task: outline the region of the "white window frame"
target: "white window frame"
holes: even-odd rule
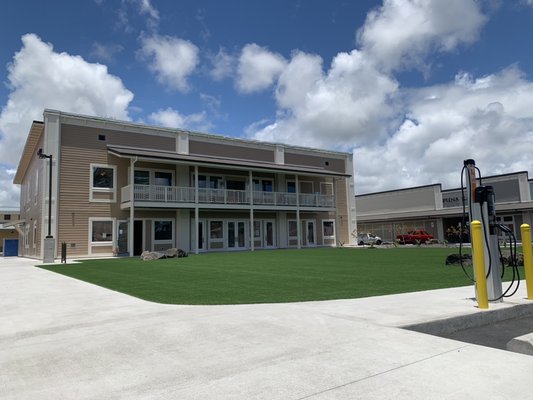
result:
[[[36,249],[37,235],[37,222],[35,219],[33,222],[33,241],[32,246],[34,250]]]
[[[90,163],[90,195],[89,202],[111,203],[116,203],[117,183],[117,165],[104,164]],[[94,176],[94,168],[109,168],[113,170],[113,188],[94,188],[94,184],[93,180]],[[93,196],[94,193],[112,193],[112,199],[95,199]]]
[[[207,220],[207,226],[208,230],[206,232],[208,240],[209,245],[209,249],[211,243],[224,243],[225,239],[227,236],[225,226],[226,225],[225,220],[225,219],[220,218],[222,219],[211,219]],[[213,222],[221,222],[222,224],[222,237],[220,238],[212,238],[211,235],[211,223]]]
[[[287,235],[289,246],[290,247],[297,247],[297,245],[290,245],[290,241],[293,240],[299,241],[298,240],[298,223],[297,219],[288,219],[287,222]],[[290,236],[290,223],[293,222],[296,226],[296,236]]]
[[[167,218],[157,218],[152,220],[152,252],[154,249],[154,245],[169,244],[174,245],[176,225],[175,227],[175,219]],[[171,239],[157,240],[155,238],[155,226],[156,222],[171,222],[172,226],[171,227]]]
[[[134,172],[140,171],[144,171],[149,173],[149,185],[155,186],[155,173],[158,172],[167,173],[171,174],[171,185],[169,186],[176,186],[175,174],[175,170],[167,169],[154,168],[136,167],[135,169],[134,167]],[[128,181],[131,185],[130,178],[130,173],[131,169],[132,168],[128,167]]]
[[[38,198],[40,182],[39,183],[40,175],[40,169],[38,168],[36,168],[36,175],[35,186],[34,205],[37,205],[38,203]]]
[[[322,229],[322,244],[325,245],[325,240],[329,240],[333,239],[335,244],[336,242],[336,231],[335,220],[333,219],[323,219],[321,223]],[[333,235],[331,235],[325,236],[324,231],[325,226],[325,222],[332,222],[333,226]]]
[[[89,253],[91,256],[93,247],[104,247],[111,246],[113,250],[116,246],[116,218],[110,217],[89,217],[89,221],[88,232],[89,234],[88,239],[88,243]],[[94,242],[92,241],[93,233],[93,222],[112,222],[111,235],[112,233],[112,241],[101,241]],[[112,255],[112,249],[110,253]]]

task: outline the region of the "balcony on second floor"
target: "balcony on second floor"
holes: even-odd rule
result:
[[[204,205],[217,205],[235,208],[241,206],[245,208],[254,206],[270,207],[274,209],[316,208],[335,208],[334,196],[317,193],[297,193],[262,191],[236,190],[186,187],[151,185],[142,185],[134,184],[133,189],[134,206],[139,207],[169,207],[184,208],[193,207],[197,204]],[[131,185],[121,188],[121,204],[128,203],[131,199]]]

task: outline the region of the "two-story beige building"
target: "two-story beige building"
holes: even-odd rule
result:
[[[60,243],[66,243],[69,257],[125,255],[138,255],[144,250],[162,250],[173,247],[191,252],[332,246],[353,242],[352,232],[356,225],[352,154],[246,140],[79,115],[45,109],[43,122],[33,121],[14,181],[21,186],[21,217],[24,222],[22,242],[29,245],[20,247],[20,255],[42,258],[44,238],[48,235],[49,210],[49,158],[38,157],[38,151],[52,157],[52,195],[50,227],[51,234],[56,240],[56,255],[60,254]]]

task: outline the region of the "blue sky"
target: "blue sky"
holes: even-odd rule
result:
[[[441,182],[447,187],[457,187],[463,158],[474,158],[485,175],[533,169],[533,1],[461,0],[309,1],[167,1],[145,0],[19,1],[6,4],[0,16],[0,77],[0,205],[17,205],[19,189],[11,184],[31,120],[41,119],[44,107],[218,134],[354,152],[356,192],[361,193]]]

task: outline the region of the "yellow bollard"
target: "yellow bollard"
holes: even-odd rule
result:
[[[522,245],[524,262],[524,268],[526,281],[527,291],[527,296],[529,300],[533,300],[533,258],[531,240],[531,235],[530,226],[527,224],[521,224],[522,241]]]
[[[478,306],[481,309],[488,309],[488,298],[486,278],[484,255],[482,232],[482,227],[480,222],[476,220],[471,222],[471,229],[473,252],[473,259],[475,271]]]

